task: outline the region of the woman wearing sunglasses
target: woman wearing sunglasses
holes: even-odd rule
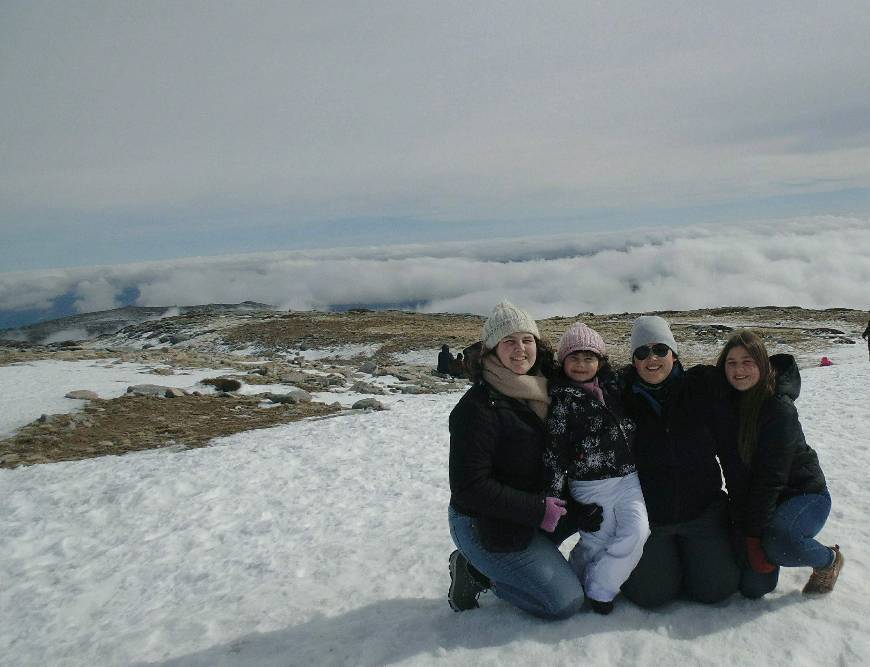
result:
[[[642,316],[635,321],[631,334],[632,363],[622,374],[623,396],[628,414],[636,421],[635,458],[650,522],[651,534],[645,545],[641,560],[621,590],[628,599],[645,608],[658,607],[681,596],[703,603],[718,603],[738,590],[740,571],[735,560],[730,534],[727,499],[723,491],[717,455],[719,447],[713,430],[715,403],[713,392],[718,383],[715,366],[697,366],[685,371],[678,358],[678,347],[667,322],[659,316]]]

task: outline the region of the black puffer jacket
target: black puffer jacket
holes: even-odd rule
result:
[[[627,366],[620,372],[624,403],[627,414],[635,420],[637,427],[634,451],[637,468],[651,524],[662,525],[681,523],[698,517],[713,503],[723,497],[720,468],[716,458],[719,446],[713,420],[718,370],[713,366],[696,366],[684,372],[678,360],[664,387],[666,398],[659,414],[656,410],[656,403],[644,392],[634,366]]]
[[[803,493],[820,493],[826,489],[826,481],[815,452],[806,442],[794,403],[800,394],[801,377],[793,355],[779,354],[770,357],[771,366],[776,374],[775,394],[767,399],[762,405],[759,417],[758,443],[750,466],[742,464],[733,468],[725,468],[726,482],[731,500],[732,512],[736,525],[749,536],[760,536],[770,521],[777,506],[789,498]],[[733,449],[730,459],[740,461],[736,452],[739,423],[740,392],[732,389],[726,403],[728,412],[722,424],[726,430],[722,436]]]
[[[543,421],[522,402],[508,397],[483,383],[478,383],[468,390],[450,414],[450,503],[456,511],[477,518],[474,523],[483,546],[490,551],[518,551],[527,547],[544,516],[543,454],[547,436]]]
[[[543,454],[546,442],[546,430],[543,421],[523,403],[503,395],[484,383],[478,383],[466,392],[449,416],[450,446],[449,472],[452,505],[457,511],[475,518],[474,524],[483,547],[491,551],[517,551],[527,547],[544,516]]]
[[[599,374],[599,383],[604,399],[604,403],[569,382],[554,384],[551,390],[551,403],[547,426],[550,438],[544,461],[549,491],[553,496],[566,494],[565,480],[598,480],[625,476],[636,471],[634,455],[632,451],[635,433],[635,422],[625,415],[620,394],[613,372]]]

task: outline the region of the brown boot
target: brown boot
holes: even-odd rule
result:
[[[834,545],[833,549],[835,557],[831,565],[823,568],[815,568],[803,590],[803,594],[825,594],[831,592],[833,589],[844,563],[844,558],[840,551],[839,545]]]

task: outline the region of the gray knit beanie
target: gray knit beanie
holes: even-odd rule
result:
[[[630,342],[630,346],[632,357],[637,348],[645,345],[659,343],[665,343],[676,355],[678,352],[677,345],[669,326],[668,322],[659,316],[641,316],[634,322],[631,333]]]
[[[504,300],[495,307],[483,326],[482,337],[484,347],[488,350],[494,349],[502,338],[517,332],[532,333],[536,338],[540,338],[539,330],[533,318],[525,311]]]
[[[604,341],[600,334],[586,325],[580,322],[576,322],[564,332],[560,340],[557,356],[559,363],[563,363],[566,357],[576,351],[591,351],[603,358],[606,354],[606,346]]]

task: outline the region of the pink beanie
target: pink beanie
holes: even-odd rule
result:
[[[570,354],[577,351],[591,351],[603,357],[606,353],[606,347],[603,338],[594,330],[580,322],[576,322],[564,332],[560,340],[557,357],[560,364],[563,363],[564,359]]]

